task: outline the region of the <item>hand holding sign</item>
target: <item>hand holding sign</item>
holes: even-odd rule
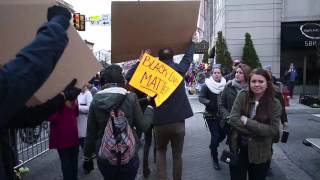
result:
[[[159,106],[169,97],[182,81],[183,77],[168,65],[146,53],[145,53],[141,59],[139,64],[129,83],[133,87],[139,90],[152,97],[156,96],[155,99],[155,103],[157,107]]]

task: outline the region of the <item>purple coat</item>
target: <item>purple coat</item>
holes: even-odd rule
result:
[[[79,144],[78,131],[77,125],[78,107],[77,103],[74,103],[71,108],[65,106],[49,117],[50,125],[49,146],[50,149],[62,149],[69,148],[75,146]]]

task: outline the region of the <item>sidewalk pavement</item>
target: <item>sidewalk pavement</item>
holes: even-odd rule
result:
[[[294,95],[292,99],[291,97],[289,101],[289,106],[286,107],[286,110],[287,114],[320,114],[320,108],[312,108],[310,107],[299,103],[299,97],[298,95]]]
[[[312,108],[310,107],[299,103],[299,97],[300,96],[296,95],[292,97],[294,98],[290,98],[289,102],[289,106],[286,106],[286,110],[287,114],[320,114],[320,108]],[[195,114],[204,112],[204,106],[201,104],[195,104],[197,105],[193,105],[193,109]],[[196,95],[188,95],[188,98],[191,100],[197,100],[198,98],[198,96]],[[195,107],[197,108],[194,108]]]

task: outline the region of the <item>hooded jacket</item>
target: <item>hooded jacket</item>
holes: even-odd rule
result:
[[[151,122],[145,121],[136,94],[130,92],[123,88],[119,87],[110,87],[98,92],[94,97],[89,109],[88,119],[87,134],[85,142],[84,153],[85,157],[92,157],[93,154],[98,152],[107,122],[109,115],[110,110],[116,106],[123,100],[119,109],[122,110],[125,114],[133,131],[134,127],[145,132],[150,128]],[[138,138],[136,135],[135,131],[133,132],[138,143]],[[136,155],[138,150],[138,146],[136,146]],[[124,100],[122,96],[126,96]]]

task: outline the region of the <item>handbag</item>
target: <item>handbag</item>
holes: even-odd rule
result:
[[[238,155],[227,150],[223,150],[220,160],[230,165],[231,166],[236,166],[238,163]]]

